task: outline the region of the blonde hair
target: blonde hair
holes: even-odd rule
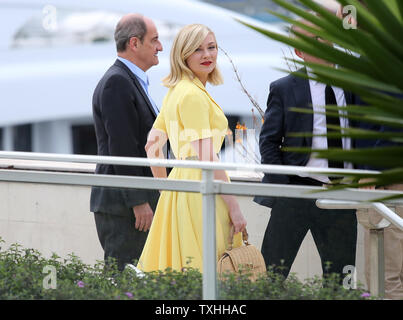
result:
[[[184,27],[179,31],[174,40],[170,54],[170,74],[163,79],[163,85],[169,88],[174,86],[185,76],[192,79],[196,76],[187,65],[186,61],[188,57],[196,51],[210,32],[214,35],[214,34],[209,28],[201,24],[192,24]],[[223,78],[217,66],[208,76],[207,81],[213,85],[218,85],[223,83]]]

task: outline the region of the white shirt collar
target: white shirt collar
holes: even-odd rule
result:
[[[309,77],[314,78],[316,77],[315,74],[314,74],[312,69],[308,67],[306,67],[307,74]],[[324,84],[320,82],[315,79],[309,79],[309,81],[310,81],[315,85],[321,84],[325,85]]]
[[[147,74],[140,68],[132,62],[124,58],[118,56],[117,59],[118,59],[126,65],[132,72],[134,74],[142,81],[148,86],[149,84],[149,80]]]

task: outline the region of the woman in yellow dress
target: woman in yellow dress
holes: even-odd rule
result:
[[[173,42],[170,57],[170,74],[162,81],[169,89],[163,101],[163,105],[150,133],[146,146],[147,158],[164,158],[162,148],[169,139],[172,152],[177,159],[197,159],[203,161],[219,161],[217,156],[228,129],[228,122],[222,110],[209,94],[205,87],[207,82],[217,85],[222,83],[222,77],[216,65],[218,49],[214,33],[204,25],[192,24],[181,29]],[[202,273],[202,244],[202,197],[200,193],[162,191],[155,213],[149,234],[137,267],[145,272],[166,269],[180,270],[184,267],[198,268]],[[245,230],[246,222],[234,195],[217,195],[216,200],[216,235],[217,259],[223,254],[229,244],[230,230],[234,226],[234,247],[240,246],[242,242],[240,231]],[[167,179],[201,180],[201,169],[173,168]],[[161,167],[151,167],[154,177],[167,178],[166,168]],[[216,180],[230,181],[224,170],[216,170],[213,175]]]

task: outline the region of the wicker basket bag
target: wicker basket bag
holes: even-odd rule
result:
[[[217,269],[220,279],[224,279],[224,275],[227,273],[234,273],[249,274],[249,279],[254,282],[259,276],[261,274],[266,272],[266,267],[264,259],[260,251],[254,246],[248,242],[248,234],[246,230],[242,233],[244,245],[240,247],[236,248],[232,248],[233,238],[233,229],[232,229],[230,238],[231,238],[229,249],[225,251],[223,255],[219,260],[217,265]]]

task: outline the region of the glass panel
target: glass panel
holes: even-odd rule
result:
[[[32,150],[32,125],[30,124],[26,124],[22,125],[18,125],[13,128],[13,141],[14,151],[18,151],[31,152]]]
[[[94,126],[92,125],[76,125],[72,126],[73,146],[73,153],[76,154],[97,155],[97,145]]]

